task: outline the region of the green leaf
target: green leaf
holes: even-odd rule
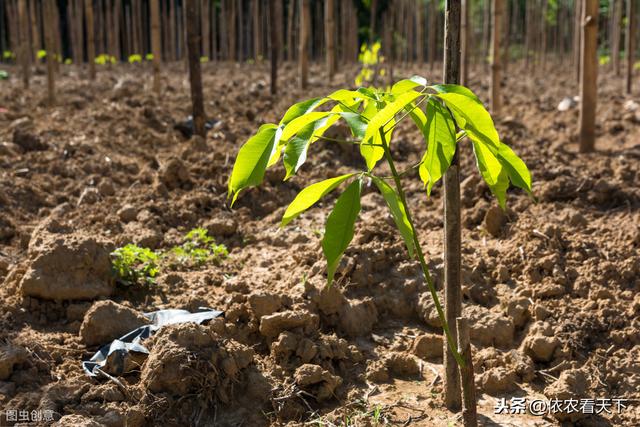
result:
[[[470,138],[482,141],[486,145],[496,154],[500,145],[498,134],[493,121],[490,115],[481,102],[468,96],[457,93],[444,93],[436,95],[442,99],[454,115],[457,125],[466,131]]]
[[[481,102],[479,99],[471,90],[464,86],[452,84],[438,84],[436,85],[430,86],[439,93],[454,93],[466,96],[472,99],[477,102]]]
[[[347,123],[351,130],[353,136],[357,139],[362,139],[366,131],[367,126],[368,122],[364,120],[361,114],[348,112],[342,112],[341,116]]]
[[[293,120],[307,113],[312,111],[320,105],[327,101],[326,99],[320,98],[314,98],[294,104],[288,109],[280,122],[280,126],[286,125]]]
[[[308,148],[315,129],[315,123],[311,123],[306,126],[295,136],[287,143],[284,152],[284,157],[283,162],[285,167],[286,173],[284,180],[288,180],[293,174],[295,174],[306,160]]]
[[[397,95],[404,93],[415,88],[419,86],[426,86],[427,81],[424,77],[418,76],[413,76],[408,79],[404,79],[397,82],[392,86],[391,91],[392,94]]]
[[[405,106],[421,95],[419,92],[413,91],[408,91],[398,96],[395,101],[388,104],[380,110],[370,119],[363,141],[366,142],[379,133],[379,129],[385,125],[400,111],[405,108]]]
[[[450,114],[444,106],[434,99],[429,99],[426,108],[426,115],[427,121],[424,128],[424,135],[427,142],[427,149],[422,159],[419,169],[419,174],[427,189],[427,194],[430,195],[433,185],[440,180],[450,165],[456,149],[456,139],[455,124]]]
[[[407,217],[405,208],[395,190],[383,180],[377,177],[373,177],[373,181],[381,192],[390,210],[395,223],[403,238],[407,248],[410,257],[414,258],[415,248],[413,236],[415,234]]]
[[[358,179],[348,186],[346,190],[339,197],[332,211],[327,218],[325,233],[322,242],[323,252],[327,260],[327,285],[331,286],[337,268],[344,253],[353,237],[355,221],[361,208],[360,201],[361,181]]]
[[[228,196],[233,196],[231,205],[233,206],[241,190],[251,186],[259,185],[262,182],[267,164],[274,150],[275,138],[277,127],[273,124],[264,124],[259,128],[258,132],[254,135],[240,148],[229,180],[228,189]]]
[[[294,119],[285,126],[281,136],[281,140],[287,141],[297,133],[303,128],[309,124],[325,118],[336,113],[330,112],[310,112]]]
[[[507,173],[512,184],[526,191],[530,194],[532,194],[531,180],[531,175],[525,163],[515,154],[511,148],[504,144],[501,144],[498,153],[498,159]]]
[[[303,212],[312,206],[323,197],[334,189],[340,184],[354,175],[354,173],[352,173],[332,178],[313,184],[299,192],[297,196],[288,207],[284,214],[281,222],[281,226],[285,226],[291,221]]]
[[[368,169],[370,172],[384,155],[384,149],[382,146],[382,138],[379,131],[373,138],[365,142],[361,142],[360,147],[360,152],[365,160]],[[385,127],[385,138],[388,144],[392,136],[390,129],[392,129],[395,124],[395,120],[393,117],[390,122]]]
[[[504,209],[506,205],[506,191],[509,185],[509,177],[506,170],[502,166],[498,159],[484,143],[473,140],[472,142],[477,165],[481,175],[491,190],[498,200],[500,206]]]

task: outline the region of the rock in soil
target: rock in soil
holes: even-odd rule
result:
[[[89,300],[112,295],[115,286],[111,268],[110,256],[110,245],[93,237],[78,235],[51,234],[43,238],[37,248],[30,248],[29,266],[21,282],[22,295],[54,300]]]
[[[147,318],[138,312],[125,306],[121,305],[109,300],[96,302],[86,313],[80,329],[80,335],[87,346],[98,345],[104,345],[111,341],[124,335],[132,330],[149,323]]]
[[[25,129],[19,127],[14,130],[13,137],[13,143],[20,147],[25,151],[45,151],[48,147],[47,145],[41,142],[40,138],[35,135],[29,131]]]

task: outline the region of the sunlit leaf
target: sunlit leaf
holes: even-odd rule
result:
[[[507,173],[512,184],[527,191],[530,195],[532,191],[531,182],[531,175],[525,163],[515,154],[511,148],[504,144],[501,144],[498,153],[498,159]]]
[[[377,134],[379,133],[380,128],[386,124],[400,111],[404,109],[406,105],[410,103],[422,94],[415,91],[408,91],[398,96],[395,101],[388,104],[374,115],[370,120],[364,137],[362,142],[366,142]]]
[[[355,174],[351,173],[322,181],[311,185],[300,191],[296,197],[288,207],[284,214],[281,222],[281,226],[285,226],[296,217],[312,206],[323,197],[334,189],[340,184],[354,175]]]
[[[422,159],[419,169],[419,174],[427,189],[427,194],[430,195],[433,185],[440,180],[450,165],[456,149],[456,132],[455,125],[451,116],[444,106],[434,99],[430,99],[427,104],[426,111],[427,122],[424,129],[424,135],[427,142],[427,150]]]
[[[259,128],[258,132],[249,139],[240,149],[236,158],[228,186],[228,194],[233,197],[231,205],[234,204],[241,190],[248,187],[258,185],[262,182],[268,161],[272,154],[275,144],[276,125],[272,124],[264,124]]]
[[[405,208],[401,202],[399,196],[393,188],[383,180],[375,176],[373,180],[383,196],[390,210],[395,223],[405,243],[410,257],[414,258],[415,248],[413,237],[414,232],[408,219],[406,213]]]
[[[398,81],[393,85],[391,89],[391,93],[395,95],[399,95],[415,88],[419,86],[426,86],[427,81],[424,77],[418,76],[412,76],[411,78]]]
[[[358,179],[348,186],[346,190],[339,197],[332,211],[327,218],[325,233],[322,242],[323,252],[327,260],[327,285],[331,286],[337,268],[344,253],[352,239],[354,234],[354,226],[361,207],[360,201],[361,181]]]

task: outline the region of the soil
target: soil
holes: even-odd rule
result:
[[[320,244],[324,221],[335,199],[334,194],[281,230],[280,217],[297,192],[307,184],[351,171],[363,165],[356,150],[318,142],[296,178],[283,183],[284,170],[280,165],[267,173],[264,184],[243,194],[232,211],[226,201],[227,181],[239,146],[264,122],[277,122],[290,103],[327,93],[354,78],[355,66],[338,74],[333,85],[323,84],[321,68],[312,68],[309,92],[297,90],[294,64],[281,66],[281,96],[268,95],[268,65],[204,64],[203,73],[207,113],[218,121],[205,140],[186,138],[173,128],[190,114],[189,90],[183,63],[163,67],[163,96],[152,95],[148,68],[125,65],[99,71],[96,82],[88,82],[85,71],[64,65],[57,81],[57,106],[47,107],[44,73],[35,73],[30,91],[23,90],[17,76],[0,84],[0,424],[6,425],[5,410],[52,411],[57,425],[141,426],[146,425],[346,425],[461,425],[460,415],[445,410],[442,399],[442,336],[435,310],[415,262],[409,260],[380,195],[369,186],[364,191],[356,233],[331,289],[325,289],[325,267]],[[469,317],[482,425],[640,425],[640,405],[632,400],[624,412],[580,417],[495,414],[497,398],[638,398],[640,379],[640,99],[621,95],[623,81],[604,68],[600,75],[596,153],[578,154],[576,135],[578,109],[556,110],[563,98],[577,95],[572,73],[560,68],[537,75],[512,64],[504,88],[509,90],[502,115],[495,120],[502,138],[523,158],[533,172],[535,201],[519,190],[510,190],[506,214],[499,210],[475,169],[468,143],[461,150],[463,222],[463,314]],[[179,245],[182,234],[201,225],[231,252],[224,262],[199,268],[161,272],[155,285],[124,288],[113,283],[108,264],[109,251],[130,242],[156,249]],[[107,340],[144,322],[139,313],[166,308],[195,309],[205,306],[225,311],[225,317],[202,325],[188,324],[167,326],[144,342],[151,354],[130,372],[113,380],[88,378],[80,366]],[[439,183],[428,200],[416,173],[404,178],[418,230],[438,286],[442,285],[442,188]],[[408,122],[398,128],[392,149],[402,171],[418,161],[425,146]],[[488,99],[488,73],[478,67],[469,84],[482,99]],[[415,67],[395,70],[395,76],[422,74],[437,82],[441,71]]]

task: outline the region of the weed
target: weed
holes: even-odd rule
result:
[[[118,278],[118,282],[126,286],[137,284],[151,284],[155,283],[155,278],[159,271],[159,267],[160,255],[150,249],[140,247],[134,244],[128,244],[125,246],[117,249],[111,253],[112,259],[112,266]]]
[[[171,258],[170,264],[174,267],[178,266],[195,267],[199,267],[210,262],[217,264],[229,255],[227,249],[224,245],[218,245],[212,237],[208,235],[207,230],[203,228],[194,228],[185,235],[183,245],[172,248],[167,254],[167,258]]]

